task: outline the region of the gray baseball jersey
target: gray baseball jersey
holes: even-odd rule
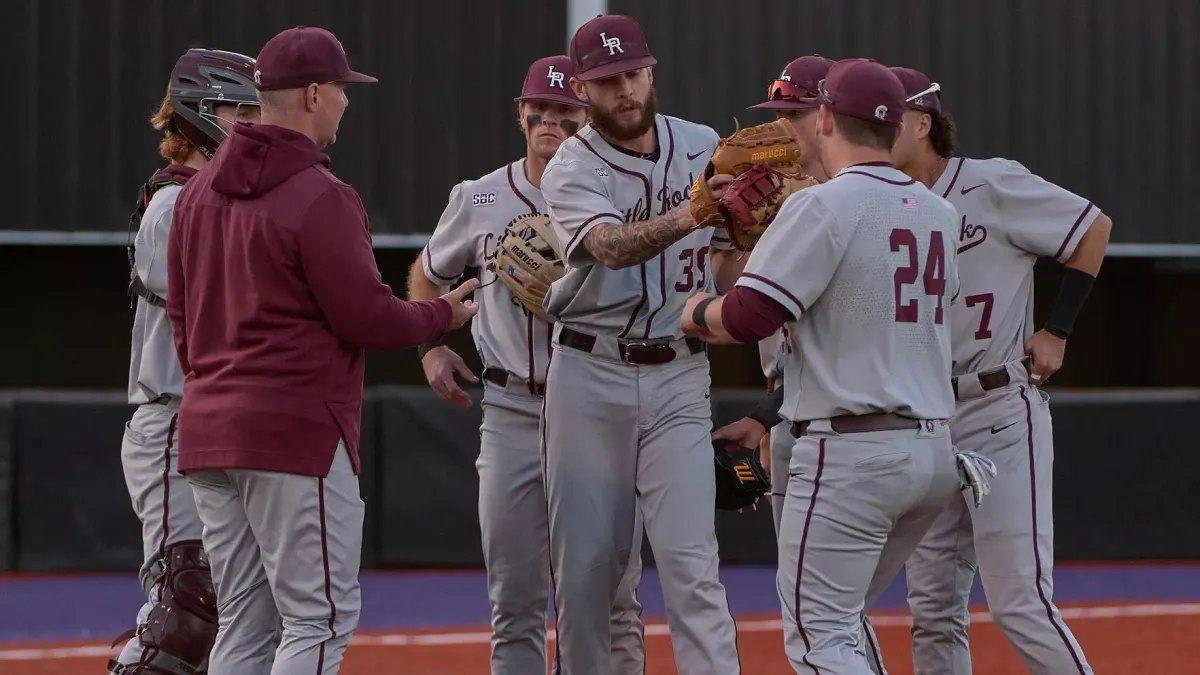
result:
[[[423,271],[428,279],[439,285],[448,286],[460,277],[468,266],[478,267],[481,287],[477,292],[480,307],[470,329],[484,366],[506,370],[531,381],[544,382],[551,346],[550,326],[527,311],[502,283],[494,283],[494,263],[498,243],[508,223],[515,217],[534,212],[545,213],[545,203],[540,190],[529,183],[525,173],[525,159],[521,158],[476,180],[464,181],[453,188],[446,208],[422,254]]]
[[[736,284],[762,292],[784,306],[799,320],[789,325],[795,349],[783,356],[785,393],[781,415],[792,422],[886,411],[921,419],[949,419],[955,406],[949,383],[951,302],[958,285],[954,238],[958,218],[953,206],[889,166],[856,165],[839,172],[835,180],[809,188],[787,200],[751,255]]]
[[[1100,212],[1090,201],[1037,176],[1016,161],[999,158],[984,160],[953,158],[931,191],[950,201],[959,212],[958,254],[971,256],[961,275],[962,293],[953,324],[954,374],[977,372],[1023,357],[1025,341],[1035,332],[1033,321],[1034,265],[1038,257],[1050,257],[1061,263],[1069,259],[1082,237]]]
[[[793,353],[783,353],[784,418],[810,424],[793,442],[778,529],[780,566],[778,585],[783,612],[786,654],[796,672],[870,672],[873,652],[861,613],[883,591],[959,486],[946,420],[955,408],[950,381],[950,304],[958,283],[954,240],[956,213],[948,203],[885,163],[868,163],[845,168],[829,181],[789,197],[749,258],[737,285],[764,293],[789,310],[796,320],[787,326]],[[909,427],[838,433],[833,417],[892,413],[920,420]]]
[[[146,403],[164,394],[181,397],[184,379],[175,349],[172,328],[164,308],[155,306],[138,297],[132,332],[132,344],[128,391],[128,401],[133,404]],[[182,187],[178,185],[167,185],[157,190],[146,207],[134,242],[136,273],[148,290],[164,299],[167,293],[167,243],[174,206]]]
[[[977,567],[997,624],[1033,673],[1092,673],[1091,667],[1053,600],[1053,433],[1047,394],[1030,385],[1023,362],[1025,341],[1033,334],[1033,283],[1035,259],[1048,256],[1065,263],[1100,212],[1091,202],[1035,175],[1014,160],[952,158],[933,190],[952,202],[960,213],[958,252],[962,257],[961,295],[952,320],[958,402],[950,432],[957,448],[989,456],[1001,473],[991,480],[992,492],[978,510],[964,499],[954,499],[933,525],[906,565],[915,667],[919,673],[971,673],[968,643],[969,596]],[[1007,385],[997,384],[996,371],[1007,375]]]
[[[626,338],[682,338],[679,319],[684,303],[693,293],[714,289],[709,269],[710,251],[732,248],[726,233],[712,228],[701,228],[677,241],[653,259],[635,267],[615,271],[595,263],[582,243],[588,232],[600,224],[637,222],[663,215],[687,202],[691,183],[701,174],[719,138],[712,128],[659,114],[656,122],[661,151],[657,162],[631,155],[608,144],[590,125],[562,144],[543,175],[543,189],[554,230],[564,248],[568,266],[567,275],[553,284],[544,306],[565,326],[591,333]]]

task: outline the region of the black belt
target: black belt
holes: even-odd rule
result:
[[[987,392],[1007,386],[1012,381],[1006,365],[1002,365],[979,373],[974,376],[979,382],[983,392]],[[951,381],[955,399],[958,399],[959,395],[958,377],[952,377]],[[1030,358],[1022,359],[1022,363],[1027,373],[1030,373]]]
[[[484,370],[484,378],[493,383],[501,387],[506,387],[511,378],[521,379],[517,376],[505,370],[493,368],[489,368]],[[528,381],[528,387],[531,393],[537,396],[544,396],[545,392],[545,384],[532,381]]]
[[[922,424],[921,420],[905,417],[891,413],[877,413],[861,415],[846,415],[830,418],[830,425],[833,432],[840,434],[860,433],[895,430],[919,429]],[[810,421],[794,422],[790,429],[793,437],[800,438],[806,434]]]
[[[660,365],[672,361],[677,355],[670,339],[652,339],[642,340],[617,338],[619,355],[622,361],[635,365]],[[563,346],[589,353],[594,349],[597,337],[564,327],[560,331],[558,341]],[[691,354],[699,354],[705,350],[704,342],[698,338],[688,337],[685,342]]]

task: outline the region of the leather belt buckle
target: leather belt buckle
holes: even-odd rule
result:
[[[676,357],[675,349],[668,343],[645,341],[635,341],[619,343],[619,349],[622,360],[633,365],[658,365],[668,363]]]

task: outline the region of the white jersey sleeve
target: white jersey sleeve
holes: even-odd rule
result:
[[[806,190],[789,197],[781,207],[774,221],[755,246],[736,285],[757,290],[778,302],[797,318],[820,297],[829,284],[853,235],[853,229],[844,227],[833,212],[812,191]]]
[[[1032,173],[1019,162],[1007,159],[993,159],[995,173],[991,177],[991,185],[1003,220],[1000,224],[1011,243],[1018,248],[1041,257],[1050,257],[1064,263],[1073,253],[1080,240],[1101,211],[1092,202]]]
[[[174,205],[182,188],[177,186],[168,186],[160,189],[161,211],[151,214],[153,220],[144,218],[139,228],[135,241],[135,263],[136,273],[148,290],[164,299],[167,293],[167,246]]]
[[[542,177],[542,191],[556,236],[563,245],[564,256],[568,263],[578,267],[596,262],[582,243],[588,232],[603,223],[622,224],[623,218],[607,192],[603,180],[591,167],[582,162],[570,160],[551,161]]]
[[[476,256],[476,246],[474,238],[470,236],[471,226],[470,211],[466,203],[471,181],[465,181],[452,188],[448,202],[430,239],[425,246],[422,257],[423,272],[430,281],[440,286],[447,286],[458,280]]]

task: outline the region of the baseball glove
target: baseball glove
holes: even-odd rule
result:
[[[542,304],[551,284],[566,273],[562,252],[548,216],[538,213],[531,213],[516,217],[507,226],[498,244],[494,263],[496,277],[529,312],[548,322],[554,322],[543,310]]]
[[[718,206],[734,247],[744,251],[751,250],[774,219],[784,200],[790,195],[817,184],[816,180],[799,172],[783,172],[766,165],[755,165],[737,176],[718,201]]]
[[[758,459],[758,450],[740,446],[735,442],[723,439],[713,439],[716,482],[716,508],[722,510],[740,510],[746,507],[755,505],[770,489],[770,481]]]
[[[690,210],[698,227],[718,227],[724,224],[715,200],[706,182],[716,174],[736,176],[758,163],[791,171],[795,170],[800,153],[799,143],[793,127],[788,121],[781,119],[768,123],[742,129],[735,118],[735,131],[731,136],[720,139],[705,169],[694,182],[690,192]]]

